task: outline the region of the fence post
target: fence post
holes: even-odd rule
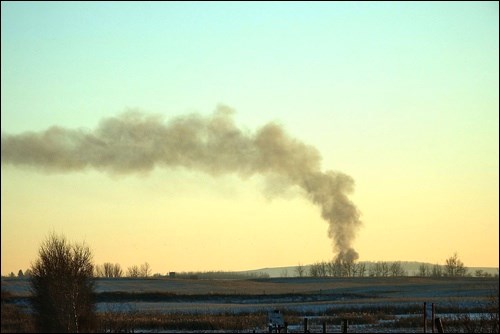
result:
[[[435,333],[435,324],[434,326],[435,322],[435,305],[436,304],[432,303],[432,333]]]
[[[348,320],[346,319],[345,318],[342,322],[342,333],[347,333],[348,327]]]
[[[435,318],[435,323],[439,334],[440,333],[444,333],[444,331],[442,323],[440,318],[438,317],[439,318]]]
[[[304,333],[308,333],[308,318],[304,318]]]
[[[426,315],[426,302],[424,302],[423,305],[423,333],[426,333],[426,324],[427,320]]]
[[[323,325],[323,329],[322,333],[326,333],[326,322],[323,322],[322,327]]]

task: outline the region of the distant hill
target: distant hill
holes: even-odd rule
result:
[[[297,276],[297,266],[286,266],[284,267],[280,267],[264,268],[252,270],[240,271],[238,273],[246,275],[254,275],[258,276],[262,274],[267,275],[270,277],[293,277]],[[409,261],[399,261],[404,269],[408,274],[408,276],[414,276],[418,275],[419,267],[423,264],[429,266],[431,269],[434,264],[430,263],[423,262]],[[492,274],[490,275],[494,276],[499,274],[499,269],[494,267],[465,267],[468,269],[468,273],[475,277],[476,270],[481,270],[485,273]],[[358,263],[365,263],[367,268],[376,263],[377,262],[362,261]],[[303,265],[306,275],[307,276],[309,272],[311,265]],[[391,260],[386,262],[392,262]]]

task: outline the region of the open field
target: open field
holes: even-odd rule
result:
[[[265,329],[266,313],[277,308],[281,311],[290,325],[289,332],[302,331],[303,317],[309,317],[311,329],[320,328],[323,321],[328,323],[332,331],[339,331],[341,319],[349,319],[351,330],[358,332],[367,331],[374,332],[382,328],[395,328],[399,332],[421,332],[423,302],[435,303],[436,315],[447,320],[448,324],[463,316],[482,319],[495,314],[498,324],[498,278],[478,278],[474,277],[450,278],[389,277],[385,278],[276,278],[245,280],[220,280],[158,279],[98,279],[96,283],[97,299],[97,309],[102,317],[106,317],[110,323],[121,317],[124,322],[134,319],[134,327],[153,330],[171,329],[212,330],[240,330]],[[27,280],[2,278],[2,289],[16,297],[11,300],[28,310],[29,284]]]
[[[498,278],[456,277],[431,278],[427,277],[391,277],[333,278],[271,278],[240,280],[208,280],[157,278],[96,278],[96,293],[115,292],[138,293],[168,293],[180,295],[209,295],[213,294],[232,295],[253,295],[307,293],[311,294],[332,293],[358,294],[373,297],[448,297],[483,296],[492,288],[498,285]],[[11,278],[2,278],[2,289],[17,295],[29,296],[29,283],[27,279]]]

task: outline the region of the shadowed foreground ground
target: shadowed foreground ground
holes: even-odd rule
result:
[[[303,331],[303,318],[307,317],[312,330],[320,332],[325,321],[329,331],[339,332],[341,321],[348,318],[351,331],[362,332],[392,331],[399,332],[422,332],[422,302],[435,303],[436,315],[444,320],[449,331],[455,326],[460,331],[459,321],[470,324],[463,332],[485,332],[495,318],[498,332],[498,278],[435,278],[399,277],[395,278],[277,278],[241,280],[143,279],[98,279],[96,283],[97,308],[100,321],[100,331],[124,330],[181,331],[239,331],[266,330],[266,318],[269,311],[279,308],[289,325],[289,332]],[[2,279],[2,291],[10,294],[6,301],[2,300],[2,328],[4,328],[4,305],[17,307],[19,319],[29,315],[29,281],[17,279]]]

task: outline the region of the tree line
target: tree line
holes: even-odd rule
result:
[[[310,266],[307,274],[300,264],[296,270],[298,276],[302,277],[306,276],[313,277],[390,277],[390,276],[394,277],[407,276],[407,273],[400,262],[386,262],[380,261],[370,265],[362,262],[358,263],[351,261],[346,261],[334,260],[330,262],[323,261],[315,263]]]
[[[134,265],[128,267],[125,273],[118,262],[114,264],[109,262],[104,262],[106,263],[95,265],[93,268],[93,277],[100,278],[117,278],[122,277],[143,278],[152,276],[152,270],[148,262],[146,262],[140,266]],[[18,272],[17,277],[22,278],[30,278],[32,274],[31,269],[27,269],[24,273],[21,269]],[[7,276],[12,278],[17,276],[12,272]]]
[[[400,261],[393,262],[379,261],[371,263],[335,260],[329,261],[317,262],[309,266],[308,271],[304,265],[299,264],[295,269],[295,277],[395,277],[410,276]],[[453,255],[446,259],[444,265],[437,264],[431,265],[423,263],[419,265],[418,269],[412,276],[429,277],[463,277],[467,276],[484,277],[492,277],[492,274],[480,269],[470,272],[469,270],[459,258],[457,252]],[[163,277],[160,273],[152,274],[152,269],[148,262],[145,262],[139,266],[133,265],[129,267],[124,271],[119,263],[104,262],[106,263],[94,265],[93,276],[97,278],[114,278],[127,277],[134,278]],[[221,272],[190,272],[186,273],[177,273],[176,278],[194,278],[192,277],[214,278],[221,277],[244,278],[252,275],[246,275],[237,273]],[[31,276],[31,269],[26,269],[24,273],[21,269],[18,272],[17,277],[21,278]],[[262,273],[256,276],[263,278],[270,276]],[[8,277],[13,278],[17,276],[12,271]],[[285,274],[281,276],[288,276],[288,273]]]
[[[350,261],[336,259],[331,261],[317,262],[309,266],[308,271],[304,265],[299,264],[295,269],[295,276],[300,277],[396,277],[409,276],[409,273],[405,270],[402,262],[398,261],[394,262],[378,261],[374,263],[370,263]],[[414,276],[427,277],[463,277],[467,276],[484,277],[492,277],[493,275],[483,270],[476,270],[472,273],[459,258],[457,253],[455,253],[446,259],[444,265],[437,264],[433,265],[425,264],[421,264]]]
[[[492,277],[492,274],[480,269],[474,271],[474,273],[470,272],[469,270],[459,258],[457,253],[453,253],[455,254],[445,260],[445,265],[434,264],[433,266],[426,264],[421,264],[418,269],[418,276],[427,277],[463,277],[467,276],[484,277]]]

